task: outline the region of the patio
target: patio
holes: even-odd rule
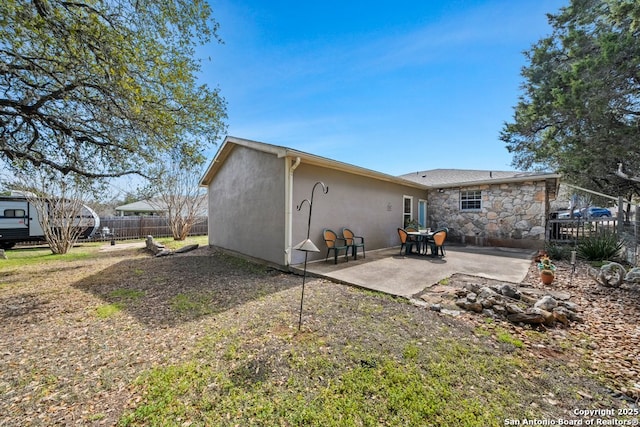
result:
[[[454,274],[459,273],[514,283],[519,283],[524,280],[536,251],[524,249],[446,245],[446,257],[433,258],[428,256],[411,254],[406,256],[399,254],[399,247],[395,247],[366,252],[366,259],[359,255],[357,261],[350,257],[347,263],[341,255],[336,266],[332,260],[308,262],[306,275],[325,278],[332,281],[383,292],[397,296],[411,298],[425,289]],[[302,274],[304,265],[300,264],[291,267],[295,272]]]

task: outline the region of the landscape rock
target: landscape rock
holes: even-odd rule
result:
[[[176,250],[175,251],[176,254],[188,252],[197,249],[199,246],[199,244],[193,244],[191,245],[187,245]]]
[[[149,235],[148,235],[145,242],[146,246],[147,249],[157,256],[160,253],[165,250],[165,246],[154,240],[153,236]]]
[[[558,306],[558,302],[551,296],[549,295],[545,295],[547,296],[544,296],[534,304],[534,307],[537,308],[548,311],[552,311],[554,308]]]
[[[155,252],[155,257],[160,257],[172,255],[174,254],[174,252],[168,249],[163,249],[156,253]]]
[[[8,258],[6,254],[4,249],[0,249],[0,259],[8,259]]]
[[[441,311],[442,315],[443,314],[449,315],[453,317],[457,317],[461,315],[461,312],[458,310],[444,309],[444,307]]]
[[[570,295],[563,292],[539,290],[527,288],[524,292],[508,284],[503,284],[499,286],[483,286],[473,283],[467,283],[461,288],[450,294],[457,296],[455,304],[462,309],[494,318],[503,318],[515,323],[540,324],[551,327],[558,323],[567,326],[572,321],[579,322],[583,319],[577,314],[578,306],[568,300]]]
[[[484,309],[482,312],[482,314],[488,317],[492,318],[496,317],[496,313],[491,309]]]
[[[506,309],[503,305],[501,305],[497,304],[493,306],[492,309],[496,315],[502,317],[506,317],[506,316],[508,313]]]
[[[461,298],[456,301],[456,305],[464,309],[469,311],[473,311],[477,313],[481,313],[484,309],[481,303],[473,301],[469,301],[469,300],[465,298]]]
[[[463,288],[464,289],[468,291],[468,292],[479,293],[482,286],[478,284],[472,283],[466,283]]]
[[[481,288],[479,293],[478,294],[478,298],[484,299],[492,297],[498,293],[489,287],[486,286]]]
[[[561,307],[556,307],[553,311],[553,315],[556,320],[566,326],[567,325],[569,324],[569,320],[567,310],[565,307],[559,306]]]
[[[461,297],[465,297],[469,292],[467,289],[463,288],[464,289],[459,289],[455,291],[455,293],[456,297],[461,298]]]
[[[490,308],[497,304],[498,301],[493,297],[490,297],[483,299],[480,301],[484,308]]]
[[[620,263],[610,262],[602,266],[599,270],[595,269],[589,269],[589,275],[595,279],[598,284],[607,287],[618,287],[621,285],[627,274],[625,269]]]
[[[580,311],[578,305],[572,302],[568,301],[559,301],[558,304],[559,306],[564,307],[573,312],[577,312]]]
[[[543,322],[542,323],[546,326],[552,326],[555,324],[556,320],[552,312],[543,309],[538,307],[535,307],[528,310],[528,313],[534,314],[542,316],[543,320]]]
[[[515,288],[507,284],[502,285],[499,290],[500,294],[513,299],[520,300],[522,296],[521,292]]]
[[[634,267],[625,275],[624,280],[631,283],[640,283],[640,267]]]
[[[477,313],[481,313],[484,309],[484,308],[481,303],[477,302],[472,302],[468,304],[466,308],[471,311],[473,311]]]
[[[162,257],[177,254],[188,252],[196,249],[200,246],[197,244],[187,245],[176,250],[175,251],[167,248],[160,243],[154,240],[153,236],[148,235],[145,242],[147,250],[151,251],[156,257]]]
[[[513,313],[508,315],[507,318],[510,321],[514,323],[540,324],[545,323],[545,317],[539,313],[522,312],[520,313]]]
[[[515,303],[511,303],[513,304],[509,304],[505,305],[505,310],[506,308],[507,313],[511,314],[515,314],[522,313],[525,311]]]

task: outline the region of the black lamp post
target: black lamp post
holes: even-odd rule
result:
[[[308,226],[306,239],[294,246],[294,249],[306,252],[305,253],[305,258],[303,274],[302,292],[300,306],[299,319],[298,332],[301,328],[304,293],[305,288],[306,276],[308,253],[311,252],[321,252],[310,239],[310,228],[312,215],[313,199],[315,190],[318,185],[321,186],[324,194],[328,194],[328,188],[323,182],[317,181],[312,189],[311,200],[305,198],[296,208],[299,212],[306,201],[309,205]]]

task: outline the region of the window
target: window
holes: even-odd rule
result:
[[[482,206],[482,193],[479,189],[475,191],[462,191],[460,194],[460,209],[464,211],[465,210],[480,210]]]
[[[5,209],[4,212],[3,216],[9,218],[23,218],[27,215],[26,214],[25,210],[21,209]]]
[[[403,227],[407,227],[406,226],[410,220],[411,221],[413,218],[412,205],[413,207],[413,197],[411,196],[403,196]]]

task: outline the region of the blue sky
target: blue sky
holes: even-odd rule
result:
[[[211,43],[197,53],[205,58],[201,79],[212,87],[219,87],[228,104],[228,135],[289,147],[393,175],[438,168],[512,170],[511,157],[498,137],[504,122],[511,120],[522,82],[520,70],[526,63],[523,51],[551,32],[546,15],[568,4],[568,0],[386,1],[351,2],[347,0],[315,2],[272,0],[210,0],[214,16],[220,25],[219,33],[225,44]],[[210,158],[216,153],[214,148],[208,154]]]

